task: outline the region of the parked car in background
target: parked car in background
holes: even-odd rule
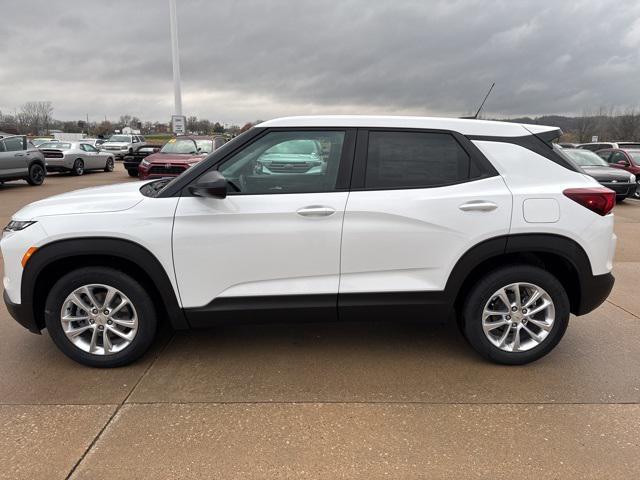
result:
[[[103,170],[107,172],[113,171],[114,167],[114,155],[106,151],[101,151],[90,144],[82,142],[51,142],[40,145],[40,151],[44,154],[47,171],[54,172],[70,172],[76,175],[83,175],[86,170]]]
[[[562,153],[568,156],[574,162],[581,167],[584,172],[597,180],[602,185],[612,190],[616,193],[616,201],[622,201],[626,198],[634,195],[637,189],[636,176],[632,173],[611,167],[608,163],[595,153],[588,150],[575,148],[577,149],[562,149]]]
[[[146,144],[144,137],[139,135],[116,134],[112,136],[100,146],[100,150],[105,150],[112,154],[117,159],[121,159],[128,154],[132,154],[135,148]]]
[[[138,168],[142,160],[148,156],[158,152],[162,147],[162,145],[156,145],[147,144],[134,148],[133,153],[126,155],[123,159],[123,164],[129,175],[133,177],[138,177]]]
[[[216,142],[215,138],[221,138],[221,137],[199,136],[180,136],[169,140],[158,152],[143,159],[139,165],[138,172],[141,179],[172,177],[178,176],[186,170],[199,162],[215,149]]]
[[[640,182],[640,148],[631,148],[623,149],[620,148],[616,149],[606,149],[595,152],[608,163],[612,167],[625,170],[636,175],[637,182]],[[639,187],[634,194],[634,198],[640,198],[640,184]]]
[[[30,185],[35,186],[43,184],[46,173],[45,159],[42,153],[32,143],[28,141],[26,136],[4,136],[0,141],[0,183],[15,180],[26,180]]]
[[[578,144],[577,148],[590,150],[595,152],[596,151],[604,149],[632,148],[640,148],[640,142],[593,142],[591,143],[586,143]]]
[[[97,148],[100,148],[100,145],[104,144],[106,141],[105,139],[93,138],[83,138],[85,139],[81,139],[82,143],[86,143],[91,145]]]
[[[39,147],[41,144],[57,140],[55,138],[47,137],[37,137],[39,138],[34,138],[30,140],[34,146]]]

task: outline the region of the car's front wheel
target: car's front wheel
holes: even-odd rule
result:
[[[566,291],[556,277],[541,268],[527,265],[515,265],[498,269],[486,275],[471,290],[466,300],[463,312],[463,321],[464,333],[473,348],[485,357],[498,363],[515,365],[528,363],[537,360],[551,351],[558,343],[564,334],[568,325],[570,310],[569,300]]]
[[[106,172],[112,172],[114,169],[114,159],[111,157],[109,157],[106,162],[104,170]]]
[[[42,165],[35,163],[30,166],[27,179],[26,179],[29,185],[36,186],[42,185],[46,174],[44,169]]]
[[[105,267],[86,267],[72,271],[61,278],[50,291],[45,303],[45,320],[46,326],[54,342],[68,357],[84,365],[95,367],[116,367],[129,364],[144,354],[151,344],[155,336],[157,320],[153,303],[143,286],[133,278],[123,272]]]

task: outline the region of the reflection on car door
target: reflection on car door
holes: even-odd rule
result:
[[[28,161],[25,138],[20,136],[16,137],[10,137],[0,140],[0,178],[10,178],[23,176],[27,174],[28,166]]]
[[[295,304],[305,311],[296,310],[305,317],[322,312],[325,318],[335,316],[339,279],[341,229],[346,202],[355,135],[355,129],[300,131],[285,130],[271,130],[227,159],[218,169],[230,183],[229,194],[225,199],[196,197],[184,191],[176,210],[173,239],[174,262],[181,299],[192,323],[205,322],[209,313],[239,301],[245,306],[263,310],[276,308],[284,302],[289,306]],[[307,139],[316,140],[326,145],[326,168],[322,170],[297,163],[295,173],[266,174],[262,169],[260,157],[271,147]]]

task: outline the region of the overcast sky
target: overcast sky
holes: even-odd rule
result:
[[[488,116],[509,116],[575,113],[605,105],[623,109],[640,104],[640,0],[513,0],[509,1],[299,0],[177,0],[184,114],[233,123],[300,114],[361,113],[439,115],[464,115],[474,111],[493,80],[497,85],[485,108]],[[52,100],[56,119],[79,119],[87,113],[92,121],[127,114],[146,120],[168,120],[173,110],[173,93],[167,0],[0,0],[0,112],[11,113],[27,100]]]

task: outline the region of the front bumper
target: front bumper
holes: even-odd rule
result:
[[[41,334],[41,330],[38,326],[34,315],[32,306],[28,304],[16,304],[11,301],[6,290],[3,293],[4,302],[9,313],[18,323],[33,333]]]
[[[618,198],[629,197],[633,196],[638,186],[638,183],[619,182],[600,182],[602,186],[606,187],[614,191]]]

